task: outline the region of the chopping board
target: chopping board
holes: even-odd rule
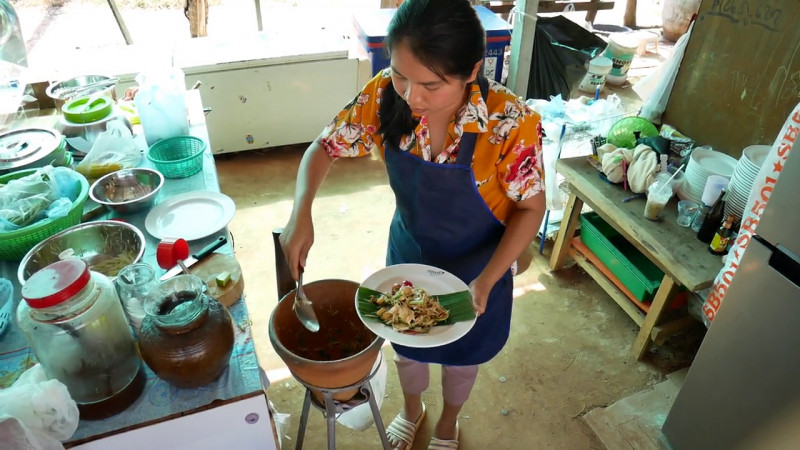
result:
[[[217,300],[225,307],[229,307],[241,298],[244,290],[244,282],[240,265],[234,256],[229,254],[215,253],[208,256],[189,268],[189,271],[203,280],[208,287],[208,294]],[[216,277],[223,272],[229,272],[231,276],[227,284],[223,287],[218,286],[216,282]]]

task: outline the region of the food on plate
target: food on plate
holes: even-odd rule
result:
[[[384,323],[397,331],[411,333],[426,333],[435,325],[448,319],[450,313],[439,302],[436,297],[431,297],[424,289],[415,287],[411,282],[405,281],[394,285],[390,293],[370,297],[370,302],[380,307],[374,314]]]

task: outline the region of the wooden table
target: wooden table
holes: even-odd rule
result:
[[[147,386],[137,400],[122,413],[103,420],[81,420],[76,431],[64,444],[66,448],[131,450],[145,448],[176,448],[181,447],[202,448],[254,448],[272,450],[278,448],[265,390],[268,383],[258,364],[246,305],[243,297],[229,308],[234,323],[235,342],[228,369],[220,378],[205,386],[194,389],[180,389],[165,383],[146,366]],[[17,324],[13,322],[0,341],[0,389],[8,388],[26,370],[37,362]],[[220,192],[214,159],[209,146],[203,157],[203,170],[189,177],[178,179],[167,179],[157,201],[185,192],[203,190]],[[145,235],[147,243],[143,261],[155,266],[159,276],[163,272],[156,264],[156,247],[159,241],[145,230],[146,211],[127,215],[105,212],[99,219],[121,219],[139,228]],[[187,98],[189,112],[190,134],[209,142],[199,91],[188,91]],[[16,302],[20,301],[20,286],[17,276],[18,262],[0,261],[0,276],[13,282]],[[17,124],[12,128],[34,126],[51,126],[59,116],[44,114]],[[227,227],[217,233],[190,243],[192,251],[197,251],[228,231]],[[137,143],[141,149],[147,148],[143,135],[137,133]],[[233,247],[230,241],[218,251],[233,254]],[[92,209],[93,202],[89,200],[84,210]],[[153,167],[143,158],[141,166]]]
[[[660,320],[681,286],[693,291],[709,287],[722,267],[721,258],[706,251],[707,245],[699,241],[691,229],[678,226],[676,222],[677,210],[675,197],[668,203],[662,222],[652,222],[643,217],[645,199],[639,199],[624,203],[623,199],[632,195],[631,191],[624,191],[620,186],[610,184],[600,178],[599,173],[584,157],[559,160],[556,164],[556,169],[569,183],[571,192],[550,261],[551,270],[557,270],[563,267],[570,254],[639,325],[640,329],[632,348],[635,357],[640,360],[648,349],[651,341],[662,342],[665,337],[683,328],[693,321],[688,315],[668,324],[660,324]],[[571,248],[581,210],[584,203],[590,207],[665,273],[664,277],[646,314],[642,313],[604,274]]]

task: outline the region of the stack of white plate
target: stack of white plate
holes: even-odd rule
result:
[[[753,185],[758,174],[768,154],[771,147],[766,145],[753,145],[744,149],[740,158],[735,168],[729,184],[725,213],[726,215],[733,214],[739,221],[743,216],[744,210]]]
[[[701,147],[693,150],[686,168],[685,179],[678,191],[679,198],[683,200],[690,200],[697,203],[701,203],[703,193],[708,177],[712,175],[719,175],[729,179],[731,178],[737,165],[737,160],[729,155],[706,148]]]

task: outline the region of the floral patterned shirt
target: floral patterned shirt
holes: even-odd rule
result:
[[[479,86],[474,82],[468,101],[455,115],[450,123],[444,149],[435,159],[436,163],[455,164],[462,133],[478,133],[472,164],[478,192],[497,219],[504,223],[515,210],[514,203],[544,192],[544,172],[542,158],[542,141],[540,116],[529,108],[515,95],[502,85],[491,80],[486,101],[482,98]],[[362,156],[377,150],[383,155],[382,137],[377,131],[380,126],[378,115],[380,100],[391,79],[391,69],[387,68],[373,78],[356,97],[333,119],[320,136],[320,143],[333,158]],[[432,160],[427,119],[422,116],[413,133],[401,138],[400,148],[427,161]]]

